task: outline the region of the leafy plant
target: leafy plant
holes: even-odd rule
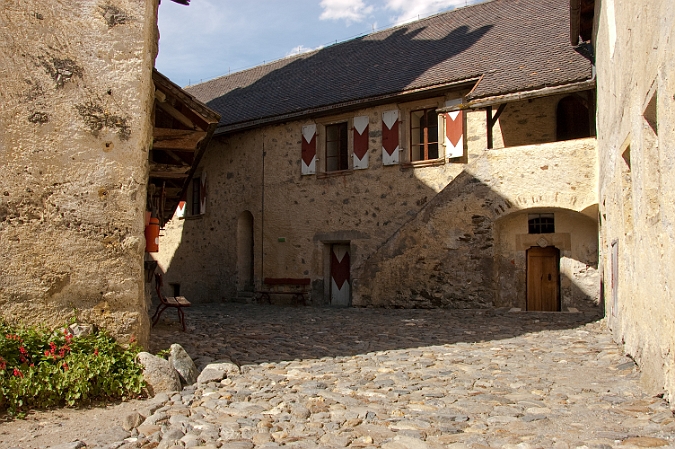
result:
[[[118,345],[113,338],[102,332],[75,338],[67,329],[52,331],[46,329],[15,327],[5,322],[0,322],[0,408],[6,409],[10,415],[23,416],[28,409],[43,408],[63,405],[72,406],[89,403],[95,400],[116,399],[140,395],[145,386],[141,367],[134,361],[139,349],[135,344],[126,349]]]

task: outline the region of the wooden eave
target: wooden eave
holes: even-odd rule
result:
[[[155,105],[153,113],[153,146],[149,156],[149,170],[148,207],[163,225],[172,217],[180,201],[184,201],[188,188],[205,150],[215,131],[221,116],[175,84],[156,70],[153,70],[153,80],[155,88]]]
[[[437,109],[438,112],[447,112],[459,110],[478,109],[494,106],[498,106],[506,103],[544,97],[554,95],[567,94],[596,89],[596,79],[582,81],[563,85],[546,87],[527,91],[522,91],[506,94],[486,97],[468,101],[464,103]]]

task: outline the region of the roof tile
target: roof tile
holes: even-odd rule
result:
[[[222,115],[220,126],[231,128],[244,127],[254,121],[303,113],[319,108],[389,95],[394,95],[484,76],[471,94],[472,99],[583,81],[592,78],[591,62],[571,47],[569,40],[569,0],[494,0],[488,2],[455,10],[317,50],[218,78],[185,89]]]

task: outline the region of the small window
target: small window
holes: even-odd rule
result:
[[[411,141],[411,162],[439,159],[438,126],[438,114],[435,108],[411,111],[410,131]]]
[[[550,213],[544,213],[542,214],[529,214],[528,220],[529,234],[546,234],[555,232],[554,221],[554,214]]]
[[[191,185],[192,191],[192,199],[190,207],[190,215],[195,216],[200,215],[201,211],[201,179],[198,177],[194,177],[191,182],[192,186]]]
[[[326,172],[339,171],[348,169],[348,126],[347,122],[326,125]]]

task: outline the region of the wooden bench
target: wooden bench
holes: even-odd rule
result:
[[[186,330],[183,308],[191,306],[191,304],[184,296],[166,297],[162,294],[162,289],[163,281],[161,273],[155,273],[155,286],[157,294],[160,300],[160,303],[157,308],[155,313],[152,318],[153,321],[152,326],[156,325],[163,311],[170,307],[176,308],[184,333]]]
[[[306,306],[305,295],[309,293],[310,278],[264,278],[263,288],[255,292],[260,295],[260,301],[266,300],[271,305],[271,295],[292,295],[295,302]]]

